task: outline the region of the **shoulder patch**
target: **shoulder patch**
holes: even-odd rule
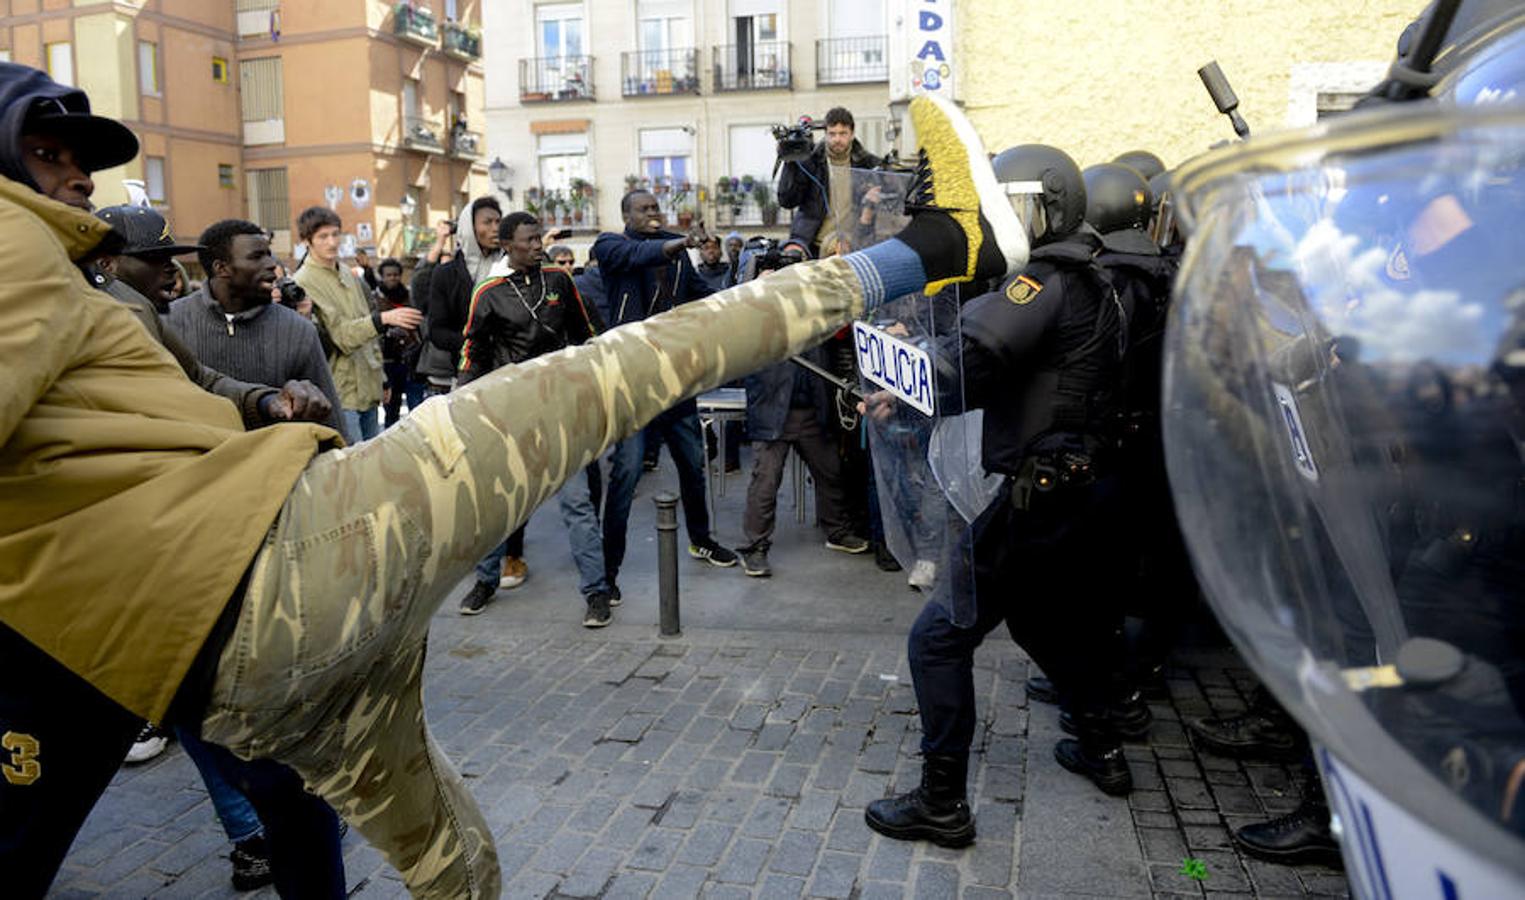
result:
[[[1006,288],[1005,295],[1008,300],[1017,305],[1024,305],[1032,301],[1043,289],[1042,283],[1026,275],[1019,275]]]

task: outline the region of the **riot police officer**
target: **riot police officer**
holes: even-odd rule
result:
[[[1106,713],[1115,656],[1104,607],[1113,602],[1097,574],[1107,569],[1119,484],[1108,430],[1118,407],[1122,336],[1119,302],[1094,258],[1103,244],[1083,223],[1087,194],[1079,168],[1064,152],[1044,145],[1022,145],[1003,152],[992,162],[1028,230],[1032,249],[1029,265],[995,290],[969,302],[961,313],[964,407],[983,409],[982,463],[986,471],[1006,476],[996,498],[950,552],[972,556],[972,571],[954,571],[940,581],[909,637],[909,658],[923,726],[921,785],[903,795],[870,803],[865,815],[868,826],[887,836],[961,847],[974,839],[975,827],[965,797],[968,755],[976,722],[972,656],[985,635],[1003,622],[1032,658],[1054,679],[1078,738],[1061,740],[1053,752],[1063,767],[1086,776],[1108,794],[1126,794],[1133,786],[1116,730]],[[956,410],[958,387],[940,384],[938,402],[944,413]]]

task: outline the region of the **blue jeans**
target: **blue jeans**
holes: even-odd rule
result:
[[[573,476],[565,482],[556,495],[563,522],[568,531],[573,559],[579,573],[579,589],[584,597],[609,592],[609,584],[605,574],[603,546],[597,511],[592,499],[589,478]],[[505,541],[477,565],[477,581],[485,583],[498,581],[502,560],[507,554],[509,542]],[[522,528],[520,544],[522,548]]]
[[[224,778],[218,766],[217,758],[211,747],[195,735],[177,726],[174,730],[177,738],[199,772],[207,789],[216,814],[230,841],[236,844],[260,834],[262,825],[252,803]]]
[[[614,584],[626,551],[628,519],[642,467],[646,438],[666,442],[677,469],[686,527],[691,544],[710,539],[710,528],[705,491],[704,457],[705,449],[694,401],[688,400],[661,414],[643,430],[616,444],[610,453],[611,467],[603,520],[603,551],[609,583]]]
[[[341,422],[344,428],[346,442],[352,446],[366,440],[376,437],[380,432],[377,407],[373,407],[367,410],[353,410],[348,408],[341,410]]]

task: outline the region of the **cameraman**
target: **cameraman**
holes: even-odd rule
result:
[[[854,118],[846,108],[834,107],[826,114],[826,139],[815,146],[804,160],[787,162],[782,168],[777,187],[777,198],[781,206],[794,209],[788,242],[806,250],[810,258],[835,255],[857,249],[855,236],[861,224],[871,224],[874,207],[880,199],[878,188],[864,182],[855,189],[851,169],[879,169],[883,160],[866,151],[856,139]],[[861,223],[863,217],[870,217],[870,223]]]

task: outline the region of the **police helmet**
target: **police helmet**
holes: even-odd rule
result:
[[[1060,239],[1078,230],[1084,222],[1086,207],[1086,187],[1080,168],[1067,153],[1051,146],[1039,144],[1027,144],[1008,148],[996,156],[992,163],[998,181],[1003,183],[1030,235],[1033,247]]]
[[[1154,207],[1152,193],[1146,180],[1138,171],[1128,166],[1116,163],[1106,163],[1089,167],[1083,171],[1087,200],[1085,221],[1102,234],[1131,229],[1141,230],[1146,229]]]
[[[1163,161],[1156,155],[1146,150],[1134,150],[1119,155],[1112,162],[1121,165],[1127,166],[1138,171],[1147,182],[1166,170]]]

